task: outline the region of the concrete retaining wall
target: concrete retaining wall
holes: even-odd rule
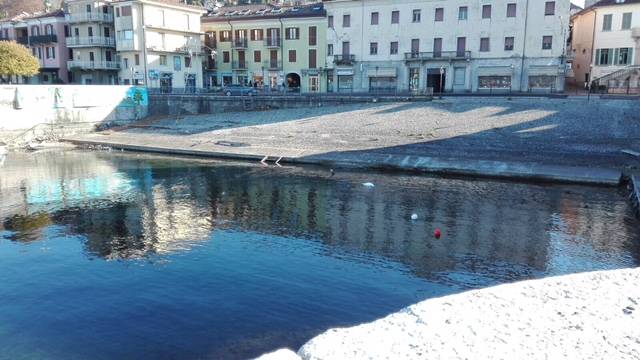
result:
[[[14,132],[29,129],[46,124],[48,128],[55,129],[59,127],[86,129],[91,129],[96,125],[110,125],[126,123],[147,116],[148,112],[148,93],[146,88],[139,88],[128,86],[74,85],[1,85],[0,90],[0,132]]]

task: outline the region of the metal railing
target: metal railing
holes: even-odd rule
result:
[[[280,47],[281,45],[281,38],[277,37],[278,38],[271,37],[273,38],[266,38],[265,41],[265,46],[268,48]]]
[[[233,61],[232,64],[232,69],[238,69],[242,70],[243,69],[247,69],[247,61]]]
[[[355,61],[355,55],[351,54],[343,54],[341,55],[334,55],[334,64],[339,65],[350,65],[354,63]]]
[[[108,13],[96,12],[82,12],[78,13],[66,14],[65,17],[66,21],[69,22],[114,22],[113,14]]]
[[[29,37],[27,36],[20,36],[16,37],[16,42],[23,45],[28,45],[29,43]]]
[[[455,59],[471,59],[471,51],[440,51],[438,52],[411,52],[405,53],[405,61],[417,61],[432,60]]]
[[[248,40],[245,38],[241,39],[235,39],[232,43],[232,47],[238,49],[246,49],[248,46]]]
[[[67,62],[67,69],[76,69],[99,70],[117,70],[121,68],[119,62],[113,61],[76,61],[72,60]]]
[[[42,35],[30,36],[29,39],[30,44],[40,44],[57,43],[57,35],[53,34],[49,34],[47,35]]]
[[[115,40],[114,38],[98,36],[92,37],[71,37],[66,39],[66,46],[102,46],[115,47]]]
[[[279,70],[283,68],[283,65],[282,60],[267,60],[263,62],[263,65],[265,69],[274,70]]]

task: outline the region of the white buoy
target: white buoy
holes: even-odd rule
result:
[[[411,215],[411,220],[416,220],[418,219],[418,215],[414,213]]]
[[[366,182],[366,183],[361,184],[366,187],[375,187],[375,185],[374,184],[370,182]]]

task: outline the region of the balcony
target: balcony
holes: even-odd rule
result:
[[[71,37],[66,39],[66,45],[69,47],[115,47],[115,39],[113,38],[97,36],[92,37]]]
[[[344,54],[340,55],[334,55],[334,64],[339,65],[353,65],[355,62],[355,55],[351,54]]]
[[[113,14],[108,13],[94,12],[86,13],[78,13],[66,14],[65,17],[66,21],[70,23],[91,22],[108,22],[110,23],[114,21]]]
[[[454,60],[465,60],[471,58],[471,51],[441,51],[439,52],[415,52],[405,53],[405,61],[431,61]]]
[[[273,70],[280,70],[283,68],[282,61],[283,60],[266,60],[268,61],[264,61],[263,64],[264,69]]]
[[[232,44],[232,47],[236,49],[246,49],[248,46],[248,42],[246,38],[242,39],[235,39]]]
[[[70,70],[76,69],[87,70],[119,70],[120,66],[119,62],[113,61],[67,61],[67,68]]]
[[[135,48],[135,44],[134,40],[130,39],[118,39],[116,43],[117,51],[127,51],[136,50]]]
[[[265,46],[268,48],[279,48],[281,45],[281,39],[279,38],[267,38],[265,41]]]
[[[42,44],[57,43],[57,35],[53,34],[48,34],[50,35],[44,35],[30,36],[29,39],[30,44],[33,45]]]
[[[245,61],[233,61],[232,64],[232,69],[239,70],[246,70],[247,68],[247,62]]]
[[[17,36],[16,38],[16,42],[23,45],[27,45],[29,44],[29,40],[28,36]]]
[[[3,35],[0,35],[0,41],[11,41],[12,39],[8,37],[4,37]]]

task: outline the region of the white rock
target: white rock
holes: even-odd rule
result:
[[[258,360],[300,360],[301,358],[294,352],[288,349],[280,349],[271,353],[265,354],[255,359]]]
[[[368,187],[374,187],[376,186],[372,183],[370,182],[366,182],[362,184],[363,186]]]
[[[418,219],[418,215],[414,213],[414,214],[411,215],[411,220],[416,220]]]
[[[311,340],[299,350],[298,355],[304,360],[327,359],[633,359],[640,360],[640,268],[578,274],[509,284],[427,300],[371,323],[343,329],[332,329]]]

